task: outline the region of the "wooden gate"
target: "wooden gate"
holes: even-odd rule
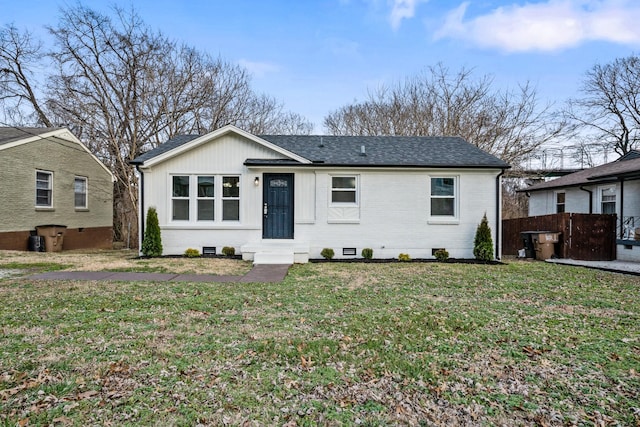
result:
[[[502,251],[504,255],[518,255],[518,250],[524,247],[520,233],[524,231],[542,231],[561,232],[560,240],[556,247],[556,254],[561,258],[568,258],[580,260],[616,260],[616,215],[601,214],[560,213],[555,214],[531,217],[508,219],[502,220]]]

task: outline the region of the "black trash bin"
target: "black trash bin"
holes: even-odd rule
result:
[[[545,231],[524,231],[520,233],[523,244],[524,249],[526,258],[535,258],[536,255],[534,243],[534,237],[541,233],[545,233]]]
[[[45,246],[44,237],[42,236],[34,235],[29,236],[28,250],[31,251],[40,252],[44,252],[45,250]]]

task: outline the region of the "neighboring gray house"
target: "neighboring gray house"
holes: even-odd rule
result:
[[[140,173],[140,219],[144,220],[149,206],[157,209],[165,254],[182,254],[188,248],[219,253],[224,246],[231,246],[246,259],[259,263],[305,262],[310,258],[319,258],[323,248],[332,248],[338,258],[359,258],[363,248],[373,248],[374,258],[393,258],[404,252],[415,258],[432,258],[435,250],[443,247],[455,258],[472,258],[475,231],[485,212],[490,222],[496,247],[496,257],[500,257],[501,203],[501,176],[508,164],[457,137],[256,136],[233,126],[226,126],[208,134],[180,136],[133,160]]]
[[[582,213],[617,214],[618,222],[617,236],[618,240],[618,259],[640,261],[640,247],[635,239],[636,229],[640,229],[640,151],[631,151],[616,161],[570,174],[553,180],[537,184],[523,190],[529,195],[529,217],[563,212]]]
[[[109,170],[66,128],[36,128],[0,127],[0,249],[24,250],[28,248],[29,238],[37,226],[54,224],[66,226],[63,249],[91,248],[111,248],[113,223],[113,177]]]

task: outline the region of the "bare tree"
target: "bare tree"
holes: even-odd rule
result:
[[[396,85],[383,87],[369,94],[366,101],[345,106],[325,117],[324,124],[329,133],[348,135],[392,135],[459,136],[515,166],[520,165],[542,144],[559,136],[565,127],[562,121],[556,119],[549,105],[540,106],[537,99],[536,90],[528,84],[520,86],[517,91],[500,91],[493,88],[492,77],[486,76],[475,79],[471,70],[463,69],[453,74],[441,64],[428,68],[426,72]]]
[[[613,149],[616,153],[623,155],[635,148],[639,147],[640,133],[640,57],[635,54],[625,58],[619,58],[608,64],[596,64],[586,74],[581,89],[582,97],[570,100],[566,113],[578,129],[590,131],[591,142],[607,149]]]
[[[4,116],[4,122],[11,122],[22,125],[28,125],[39,124],[50,127],[52,124],[40,104],[39,99],[32,84],[35,80],[35,74],[32,68],[39,64],[43,51],[42,44],[34,40],[30,32],[20,32],[14,25],[8,25],[0,29],[0,104],[3,108]]]
[[[114,235],[117,240],[137,241],[137,176],[129,161],[177,134],[207,132],[228,124],[234,124],[253,132],[263,133],[279,131],[312,129],[312,125],[300,116],[286,111],[274,98],[257,94],[252,90],[249,74],[242,68],[175,42],[148,27],[134,10],[114,9],[111,15],[99,13],[80,4],[62,10],[58,25],[48,28],[56,43],[49,55],[55,65],[47,76],[36,76],[31,70],[41,57],[43,48],[26,33],[22,34],[12,26],[0,32],[0,100],[13,101],[13,111],[4,105],[4,113],[32,109],[39,123],[49,126],[53,123],[65,124],[110,168],[116,179],[114,187]],[[33,90],[33,83],[38,77],[47,81],[47,89],[42,99]]]

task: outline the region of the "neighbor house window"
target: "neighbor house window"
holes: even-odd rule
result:
[[[239,221],[240,192],[240,176],[222,176],[222,221]]]
[[[215,219],[214,210],[215,201],[214,196],[215,193],[214,188],[215,181],[214,176],[197,176],[197,221],[212,221]]]
[[[53,173],[44,171],[36,171],[36,207],[52,207],[52,191]]]
[[[172,220],[189,220],[189,184],[190,176],[172,176]]]
[[[565,192],[557,192],[555,193],[556,199],[556,213],[564,213],[565,211]]]
[[[331,197],[331,202],[335,204],[341,204],[345,203],[352,204],[357,204],[357,180],[356,176],[332,176]]]
[[[616,191],[615,187],[609,187],[600,189],[601,201],[601,214],[616,214]]]
[[[456,217],[456,177],[431,177],[431,187],[430,202],[431,216],[444,217]]]
[[[87,178],[83,177],[75,177],[74,182],[74,204],[75,208],[82,209],[87,209]]]

